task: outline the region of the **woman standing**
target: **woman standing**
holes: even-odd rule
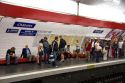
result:
[[[41,42],[38,47],[38,60],[37,58],[38,65],[41,65],[41,63],[43,52],[43,44]]]

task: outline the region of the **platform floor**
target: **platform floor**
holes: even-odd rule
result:
[[[50,64],[44,64],[43,61],[40,67],[37,63],[25,63],[14,65],[15,64],[5,65],[0,65],[0,77],[3,76],[7,76],[8,75],[22,73],[28,72],[31,71],[29,72],[39,70],[43,71],[41,70],[52,69],[56,67],[54,67]],[[68,60],[70,59],[66,60],[63,62],[59,62],[58,60],[57,64],[59,68],[62,67],[71,66],[81,64],[91,63],[89,62],[87,62],[83,59],[74,59],[70,60],[72,59]]]
[[[36,63],[22,63],[24,64],[20,64],[14,65],[15,64],[7,65],[0,65],[0,77],[14,74],[18,74],[28,72],[35,71],[39,70],[37,71],[41,70],[40,71],[44,70],[53,69],[55,68],[50,65],[52,64],[44,64],[43,62],[41,66],[40,66]],[[89,62],[88,62],[83,59],[67,59],[69,60],[65,60],[64,62],[57,62],[57,64],[59,68],[63,67],[67,67],[72,66],[86,64],[91,63],[95,63],[91,61]],[[112,59],[111,59],[107,61],[112,61]],[[103,62],[105,61],[100,61]],[[118,60],[117,58],[116,60]]]
[[[7,83],[24,80],[29,79],[40,77],[42,77],[52,75],[63,73],[77,71],[87,69],[93,67],[93,68],[106,66],[111,65],[120,64],[125,63],[125,59],[124,58],[122,59],[113,59],[113,60],[111,59],[107,61],[101,61],[98,63],[97,63],[90,61],[89,62],[83,59],[79,59],[80,58],[76,59],[67,59],[66,61],[62,62],[57,62],[58,67],[56,68],[51,66],[53,65],[49,64],[44,64],[43,62],[41,66],[40,66],[36,63],[27,63],[15,65],[14,64],[8,65],[0,65],[0,83]]]

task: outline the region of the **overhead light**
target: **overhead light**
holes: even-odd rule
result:
[[[121,2],[121,0],[113,0],[114,3],[119,5]]]
[[[121,3],[121,0],[103,0],[106,2],[110,2],[114,3],[118,5]]]

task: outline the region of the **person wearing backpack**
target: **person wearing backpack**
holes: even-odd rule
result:
[[[44,37],[43,43],[43,47],[44,59],[44,63],[46,64],[50,62],[48,62],[49,50],[49,42],[47,41],[47,37]]]
[[[52,43],[52,51],[51,55],[53,55],[54,59],[53,63],[52,61],[52,66],[57,67],[58,67],[56,64],[56,62],[58,54],[58,49],[59,51],[58,44],[58,37],[56,36],[54,41]]]

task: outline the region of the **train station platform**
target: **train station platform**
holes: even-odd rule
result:
[[[13,83],[17,82],[17,83],[21,81],[23,81],[34,79],[40,78],[40,79],[45,77],[59,75],[69,73],[80,71],[89,70],[93,70],[98,68],[102,68],[104,69],[109,66],[111,66],[125,64],[125,59],[113,60],[107,61],[103,61],[99,63],[86,62],[82,59],[78,59],[80,60],[68,60],[64,62],[59,62],[58,65],[60,67],[54,68],[49,64],[43,64],[40,66],[39,66],[35,63],[29,63],[14,65],[10,65],[6,66],[4,65],[0,66],[0,83],[6,83],[15,82]],[[48,82],[39,82],[42,83],[50,83]],[[31,83],[33,82],[23,82],[25,83]],[[103,73],[105,72],[107,71],[103,71]],[[120,69],[118,68],[117,68],[118,70]],[[114,72],[113,69],[112,71]],[[98,73],[97,71],[96,73]],[[22,82],[20,82],[22,83],[24,83]]]

